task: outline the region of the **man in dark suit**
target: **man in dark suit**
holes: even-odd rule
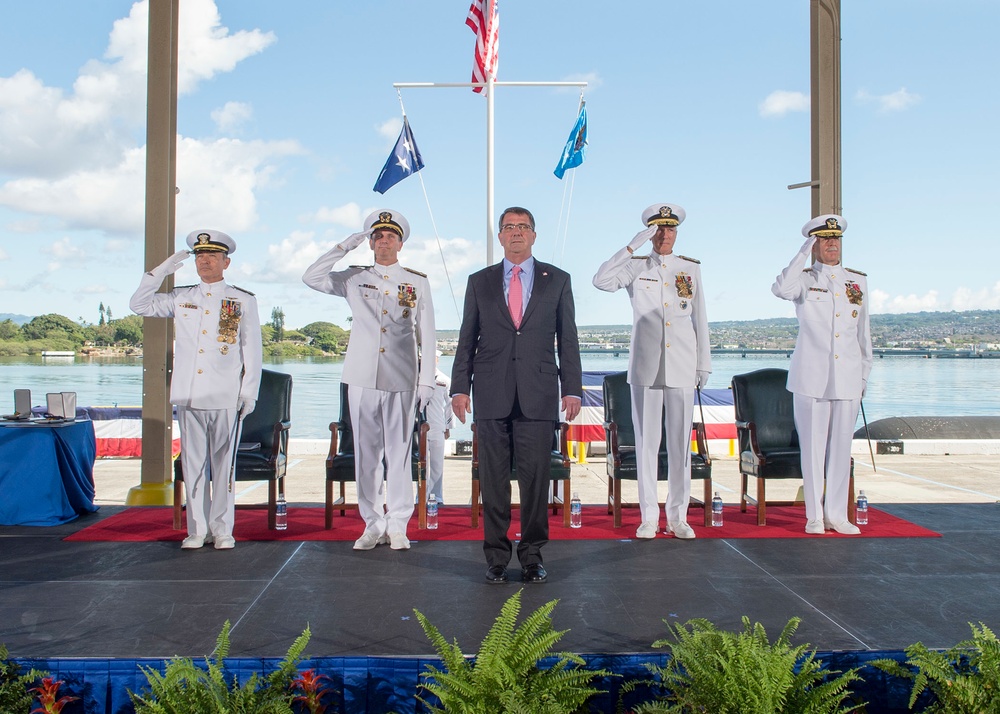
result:
[[[501,214],[499,240],[504,249],[504,260],[469,276],[463,319],[454,362],[451,387],[453,412],[464,423],[470,409],[470,395],[475,392],[475,419],[479,448],[481,489],[484,513],[484,551],[488,567],[486,581],[505,583],[513,546],[507,535],[511,518],[511,462],[516,463],[520,499],[521,537],[517,549],[524,582],[542,582],[548,577],[542,563],[541,549],[548,539],[549,460],[560,406],[570,421],[580,412],[582,376],[570,275],[554,266],[536,261],[532,256],[536,227],[531,212],[514,206]]]

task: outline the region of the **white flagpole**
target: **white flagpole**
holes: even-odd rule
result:
[[[487,204],[486,209],[487,219],[486,242],[486,266],[493,264],[494,219],[495,206],[494,187],[494,77],[489,73],[486,83],[487,101],[487,154],[486,158],[487,188]]]

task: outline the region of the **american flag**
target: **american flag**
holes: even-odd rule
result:
[[[486,82],[488,77],[495,77],[498,63],[499,29],[498,0],[473,0],[469,12],[466,23],[477,35],[472,76],[472,81],[478,83]],[[483,87],[476,87],[472,90],[478,93],[482,92]]]

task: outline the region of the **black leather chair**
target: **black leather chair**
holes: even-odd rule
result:
[[[549,501],[554,516],[561,511],[564,527],[570,527],[571,473],[571,464],[568,447],[568,424],[561,422],[553,432],[553,441],[550,459],[550,472],[551,488]],[[475,422],[472,426],[473,437],[472,444],[472,494],[471,523],[472,527],[478,527],[481,510],[481,493],[479,475],[478,441]],[[517,481],[516,464],[511,456],[510,481]],[[559,494],[559,483],[562,483],[562,495]]]
[[[787,369],[767,368],[733,376],[732,386],[740,461],[741,485],[740,512],[746,512],[748,503],[757,507],[757,525],[766,525],[766,509],[768,505],[790,505],[803,504],[800,500],[766,500],[766,482],[773,479],[802,479],[800,445],[794,422],[793,394],[786,389]],[[849,520],[853,523],[855,519],[854,486],[854,463],[852,458],[849,491]],[[756,479],[755,498],[749,495],[748,483],[750,478]]]
[[[604,409],[604,426],[606,435],[609,513],[613,513],[613,524],[616,528],[621,526],[621,508],[638,508],[638,503],[623,502],[621,492],[621,480],[637,480],[637,464],[634,427],[632,417],[631,393],[626,371],[605,376],[603,383]],[[711,527],[711,513],[710,506],[713,493],[711,460],[708,453],[705,426],[700,422],[694,422],[693,426],[696,436],[697,451],[691,453],[691,479],[703,481],[703,495],[701,499],[691,497],[691,504],[702,508],[704,512],[704,526]],[[657,481],[668,481],[667,469],[668,459],[664,429],[661,425],[661,432],[657,474]]]
[[[348,385],[341,382],[340,395],[340,420],[330,423],[331,439],[329,452],[326,461],[326,482],[325,529],[331,529],[333,524],[333,514],[335,510],[340,510],[341,517],[345,515],[347,510],[358,510],[358,503],[349,503],[347,499],[346,484],[356,482],[354,438],[348,399]],[[426,435],[430,426],[417,415],[412,443],[412,478],[417,484],[417,501],[418,527],[422,529],[426,528]],[[334,501],[334,484],[339,484],[339,497]]]
[[[258,398],[254,411],[244,419],[235,467],[235,481],[269,481],[267,510],[269,529],[275,529],[275,521],[277,494],[284,493],[284,481],[287,469],[287,461],[292,381],[291,375],[265,369],[262,373]],[[174,463],[173,525],[175,529],[184,529],[182,513],[184,498],[182,459],[178,457]],[[263,504],[237,504],[237,508],[261,508]]]

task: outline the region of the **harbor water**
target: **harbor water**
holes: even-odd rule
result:
[[[959,416],[1000,415],[1000,359],[942,359],[911,356],[888,356],[875,359],[864,405],[868,422],[891,416]],[[33,405],[44,405],[46,392],[75,391],[79,406],[136,406],[142,403],[142,359],[130,357],[0,357],[0,414],[13,411],[13,389],[31,389]],[[306,439],[329,439],[328,424],[339,417],[339,386],[343,364],[342,358],[300,358],[265,361],[265,368],[292,374],[292,437]],[[761,355],[713,354],[713,370],[707,389],[728,389],[732,375],[769,367],[788,368],[789,358],[784,355]],[[583,354],[584,371],[626,371],[628,354]],[[460,439],[471,438],[468,426],[457,425],[451,437]],[[453,358],[447,354],[440,359],[440,369],[449,375]]]

